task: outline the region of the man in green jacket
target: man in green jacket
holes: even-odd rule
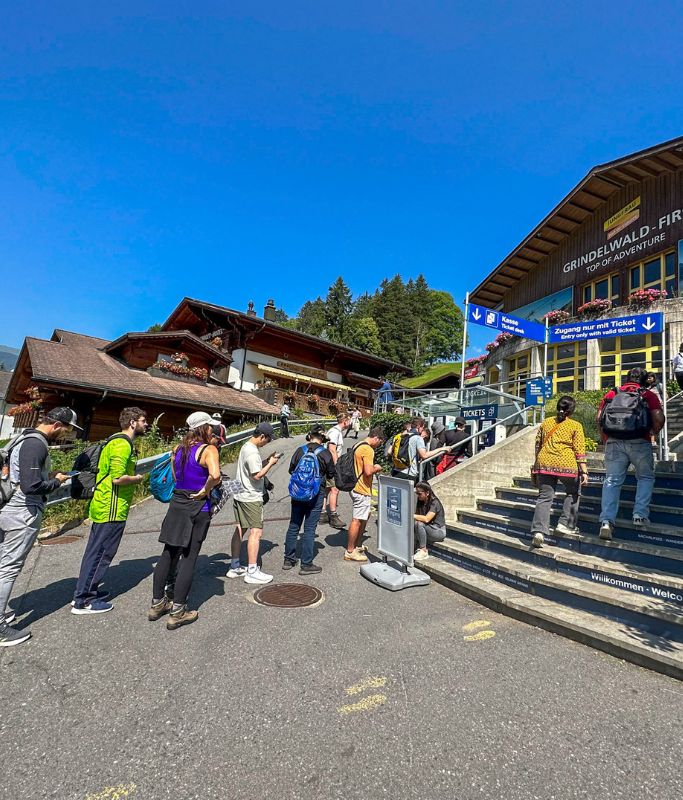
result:
[[[98,464],[97,484],[89,509],[89,517],[93,524],[83,557],[71,612],[78,615],[105,613],[113,609],[113,605],[107,601],[108,594],[97,589],[117,551],[123,534],[136,485],[144,479],[142,475],[135,475],[135,460],[133,443],[136,436],[144,434],[148,426],[145,412],[136,406],[122,409],[119,419],[121,432],[109,438],[102,450]]]

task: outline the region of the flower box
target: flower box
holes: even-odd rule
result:
[[[588,317],[597,316],[608,311],[612,308],[612,304],[611,300],[605,299],[597,299],[588,302],[580,306],[577,310],[577,316],[582,317]]]
[[[181,374],[167,370],[161,369],[156,366],[147,368],[147,373],[152,376],[189,383],[197,385],[206,385],[206,378],[203,379],[189,374]]]
[[[656,303],[666,299],[667,295],[667,291],[658,289],[643,289],[632,292],[627,298],[626,305],[631,308],[646,308]]]
[[[549,326],[558,325],[568,321],[571,317],[570,313],[564,310],[551,310],[544,315],[542,319],[546,320]]]

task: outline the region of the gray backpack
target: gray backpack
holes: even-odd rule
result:
[[[18,484],[12,483],[10,479],[10,460],[13,449],[17,446],[28,439],[33,438],[37,439],[45,443],[45,438],[36,432],[22,432],[17,435],[8,441],[3,448],[0,448],[0,510],[7,504],[18,488]]]

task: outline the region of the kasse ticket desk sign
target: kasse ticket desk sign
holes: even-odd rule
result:
[[[380,475],[378,481],[379,485],[378,502],[378,549],[384,560],[363,564],[359,570],[362,576],[384,588],[395,591],[414,586],[424,586],[430,584],[430,576],[414,567],[414,529],[415,495],[413,481],[384,475]]]

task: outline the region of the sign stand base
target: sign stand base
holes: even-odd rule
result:
[[[429,575],[414,567],[406,567],[396,562],[379,561],[365,564],[360,567],[360,573],[368,580],[390,591],[396,591],[415,586],[428,586],[431,580]]]

